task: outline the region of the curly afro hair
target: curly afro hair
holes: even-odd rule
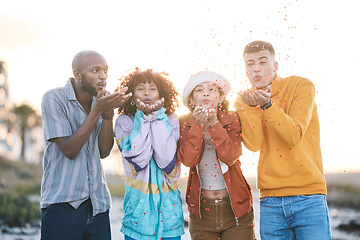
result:
[[[168,78],[169,74],[165,72],[154,72],[151,68],[143,71],[136,67],[134,71],[130,72],[128,75],[124,76],[119,79],[121,85],[114,91],[118,91],[124,87],[128,87],[126,94],[133,92],[136,86],[141,83],[153,83],[156,85],[159,92],[159,99],[164,98],[164,106],[167,115],[174,113],[179,106],[179,102],[178,98],[179,94],[173,84]],[[118,109],[118,113],[121,114],[131,115],[134,116],[137,109],[136,105],[130,105],[131,101],[135,101],[132,96],[123,106]]]

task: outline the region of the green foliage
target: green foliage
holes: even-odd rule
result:
[[[35,122],[33,124],[39,123],[40,116],[39,118],[39,116],[33,108],[33,107],[25,103],[24,103],[19,106],[14,107],[13,111],[16,115],[19,120],[20,127],[19,131],[21,139],[22,146],[21,147],[21,158],[24,159],[25,157],[25,148],[26,150],[25,143],[25,134],[27,129],[32,127],[29,123],[28,121],[32,116]]]
[[[22,226],[25,222],[29,222],[35,219],[39,219],[41,214],[38,203],[30,201],[26,195],[21,195],[13,193],[9,194],[0,194],[0,218],[3,219],[5,225],[16,226]]]
[[[40,186],[42,174],[42,168],[41,166],[20,161],[11,161],[0,155],[0,218],[4,225],[13,226],[24,226],[24,224],[40,219],[41,212],[39,207],[39,202],[30,201],[27,196],[30,195],[40,195]]]
[[[37,184],[30,184],[18,186],[17,188],[12,191],[15,193],[21,195],[38,195],[40,194],[41,184],[39,183],[35,183]]]
[[[23,170],[18,170],[16,173],[17,176],[21,179],[31,179],[33,178],[33,174],[29,171]]]
[[[26,120],[29,116],[34,115],[36,114],[35,110],[29,105],[24,103],[24,104],[21,105],[14,108],[13,111],[16,115],[20,116],[23,120]]]

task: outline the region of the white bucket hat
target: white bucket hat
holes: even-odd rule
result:
[[[222,76],[214,72],[208,71],[200,71],[200,72],[194,75],[192,75],[186,84],[183,91],[182,97],[183,103],[185,106],[189,106],[189,101],[190,95],[197,85],[198,85],[205,82],[211,82],[215,83],[218,88],[221,88],[224,93],[225,96],[230,92],[231,88],[230,83]]]

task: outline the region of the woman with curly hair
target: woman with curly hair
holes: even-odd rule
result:
[[[120,88],[128,87],[126,94],[131,92],[132,96],[126,104],[119,108],[119,116],[116,121],[115,128],[115,137],[122,156],[125,174],[124,218],[123,218],[121,231],[125,236],[125,240],[138,239],[164,239],[179,240],[184,232],[184,222],[181,197],[178,187],[178,179],[180,175],[180,164],[176,158],[177,142],[179,138],[179,120],[174,112],[178,106],[178,93],[165,72],[158,73],[149,69],[142,71],[137,67],[134,71],[120,79]]]

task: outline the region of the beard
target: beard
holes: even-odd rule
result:
[[[96,88],[89,83],[82,75],[81,78],[80,83],[83,90],[96,97],[98,93],[97,94]]]

